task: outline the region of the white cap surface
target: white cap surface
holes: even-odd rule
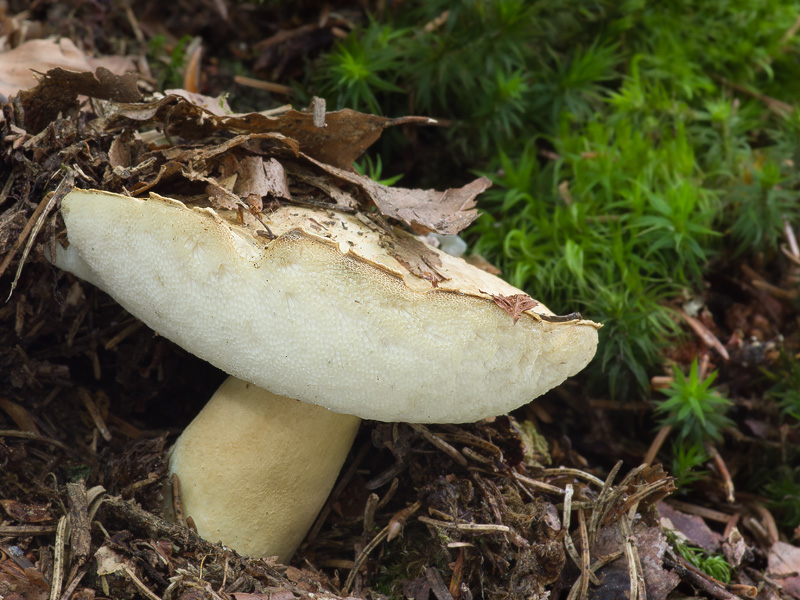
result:
[[[504,413],[523,405],[581,370],[596,352],[598,324],[589,321],[547,322],[532,313],[552,315],[542,304],[524,312],[517,323],[493,301],[492,296],[522,294],[520,290],[458,258],[441,253],[401,231],[398,238],[386,235],[354,215],[286,206],[261,217],[278,239],[271,240],[254,233],[265,228],[246,212],[241,226],[235,213],[225,214],[206,208],[190,208],[177,201],[154,195],[145,200],[101,192],[75,190],[63,199],[62,208],[70,245],[57,251],[56,264],[99,286],[155,331],[230,374],[281,395],[315,403],[337,412],[386,421],[463,423]],[[426,258],[414,272],[435,270],[439,287],[408,269],[408,257],[420,247]],[[385,251],[386,246],[404,246],[403,264]]]

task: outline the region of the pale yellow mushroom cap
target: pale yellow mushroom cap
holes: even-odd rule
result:
[[[491,297],[521,294],[521,290],[461,260],[429,247],[403,231],[391,237],[367,220],[353,215],[286,206],[261,217],[276,239],[257,234],[265,228],[247,212],[241,225],[236,214],[192,207],[161,196],[139,199],[101,192],[76,190],[63,199],[62,210],[70,247],[57,249],[56,264],[97,285],[155,331],[230,374],[277,394],[320,405],[337,412],[386,421],[464,423],[511,411],[556,386],[585,367],[596,351],[598,324],[589,321],[549,322],[535,314],[553,315],[541,304],[523,313],[517,323]],[[424,257],[416,267],[413,256],[418,249]]]

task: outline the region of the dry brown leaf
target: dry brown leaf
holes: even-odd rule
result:
[[[524,312],[533,308],[539,304],[538,302],[526,294],[516,294],[508,296],[502,295],[495,295],[491,294],[493,300],[497,306],[508,313],[512,318],[514,324],[516,324]]]
[[[60,40],[50,39],[29,40],[13,49],[0,53],[0,94],[8,97],[16,94],[21,90],[29,89],[37,85],[37,78],[35,72],[41,73],[59,67],[73,71],[91,71],[91,67],[86,57],[71,40],[64,38]]]
[[[245,200],[252,194],[262,198],[269,196],[274,198],[291,199],[284,168],[278,161],[272,158],[265,161],[260,157],[246,157],[239,162],[238,177],[233,191]]]
[[[800,600],[800,575],[796,575],[800,572],[800,548],[784,542],[778,541],[772,545],[769,551],[768,558],[768,572],[773,576],[778,578],[783,588],[784,593]]]
[[[23,568],[16,564],[10,559],[0,560],[0,598],[34,600],[47,600],[49,597],[50,585],[36,567]]]
[[[665,536],[661,533],[660,528],[646,525],[642,522],[637,522],[633,528],[633,535],[643,571],[643,576],[647,590],[647,598],[651,600],[666,600],[667,596],[680,582],[680,578],[676,573],[666,570],[663,565],[663,557],[668,545]],[[602,600],[627,597],[630,587],[629,569],[624,556],[597,571],[597,575],[603,583],[589,596],[594,600]],[[618,523],[601,528],[590,553],[593,557],[610,555],[622,551],[625,538]]]
[[[342,169],[349,169],[357,158],[378,139],[385,128],[407,123],[428,124],[433,122],[425,117],[407,117],[392,119],[370,115],[346,109],[326,114],[326,126],[322,128],[314,126],[312,114],[294,110],[289,111],[277,116],[268,116],[258,113],[217,115],[183,96],[170,95],[154,103],[132,104],[118,107],[118,113],[112,121],[114,126],[126,126],[136,122],[138,126],[164,126],[166,133],[190,139],[197,139],[221,130],[242,134],[277,133],[295,140],[303,153],[315,159]]]
[[[709,552],[718,552],[723,539],[721,535],[711,530],[706,523],[701,517],[681,512],[664,502],[658,504],[658,510],[662,519],[668,519],[671,524],[673,529],[683,535],[688,541],[690,545],[697,546]]]
[[[448,278],[438,271],[437,267],[441,266],[441,261],[435,251],[413,236],[398,230],[392,235],[384,235],[381,239],[382,247],[412,273],[417,276],[428,281],[435,287],[442,281]]]
[[[164,92],[166,96],[173,95],[179,96],[184,98],[193,104],[208,111],[214,115],[223,117],[234,114],[229,105],[225,96],[211,97],[202,94],[181,89],[169,89]]]
[[[116,75],[104,67],[100,67],[94,72],[82,72],[78,73],[59,68],[49,70],[35,88],[18,92],[18,99],[23,108],[26,129],[30,133],[38,133],[56,118],[58,114],[78,107],[77,96],[85,96],[117,102],[134,102],[141,98],[137,85],[137,76],[134,72],[123,75]]]
[[[50,511],[50,506],[47,504],[24,504],[16,500],[10,499],[5,500],[0,500],[0,504],[5,510],[8,515],[20,522],[28,524],[52,521],[53,517]]]
[[[293,162],[285,162],[284,166],[289,174],[296,180],[311,186],[321,191],[331,199],[340,210],[344,210],[351,211],[356,209],[358,205],[357,199],[350,193],[340,188],[335,180],[325,174],[317,174],[309,169],[297,164]]]
[[[433,232],[446,235],[459,233],[473,222],[478,216],[475,197],[492,185],[488,178],[482,177],[460,188],[452,188],[445,191],[411,189],[385,186],[365,176],[321,162],[310,156],[303,156],[309,161],[338,178],[351,183],[361,188],[384,216],[397,219],[407,224],[415,232],[421,234]]]

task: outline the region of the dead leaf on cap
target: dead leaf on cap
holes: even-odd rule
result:
[[[344,210],[351,211],[356,209],[358,205],[357,199],[350,193],[344,190],[337,185],[338,182],[325,174],[318,174],[294,162],[285,162],[284,166],[289,174],[297,181],[311,186],[321,191],[333,200],[337,208]]]
[[[239,163],[238,177],[233,191],[243,198],[248,198],[251,194],[262,198],[268,196],[283,199],[291,199],[291,194],[289,190],[284,168],[274,157],[265,161],[259,156],[243,158]]]
[[[518,322],[524,312],[533,308],[539,304],[538,302],[526,294],[514,294],[509,296],[490,294],[493,300],[497,306],[509,314],[512,318],[514,326]]]
[[[321,162],[310,156],[303,157],[329,173],[362,189],[383,215],[406,223],[415,233],[422,234],[433,232],[445,235],[457,234],[471,224],[478,216],[475,198],[492,184],[487,178],[482,177],[460,188],[452,188],[445,191],[411,189],[385,186],[365,176]]]
[[[381,235],[381,245],[392,256],[413,274],[428,281],[435,287],[447,277],[436,269],[442,264],[437,253],[422,242],[413,236],[398,230],[394,235]]]

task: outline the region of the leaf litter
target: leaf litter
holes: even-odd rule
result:
[[[137,195],[152,190],[217,207],[261,212],[274,202],[313,203],[336,210],[357,211],[385,232],[405,228],[415,233],[457,233],[476,218],[475,197],[489,185],[484,178],[446,192],[385,187],[352,171],[351,163],[390,126],[431,123],[423,118],[388,119],[344,110],[324,114],[324,127],[312,112],[287,110],[278,115],[232,114],[223,101],[181,92],[143,101],[134,77],[101,69],[79,73],[56,69],[47,72],[32,91],[22,91],[3,106],[1,158],[6,169],[0,216],[0,277],[16,260],[15,295],[0,311],[0,367],[14,375],[1,393],[29,398],[31,430],[0,429],[0,503],[7,512],[0,523],[0,595],[10,599],[119,597],[275,599],[403,596],[418,599],[590,597],[666,598],[683,579],[714,598],[734,597],[724,585],[691,571],[666,545],[655,506],[674,488],[663,471],[643,465],[616,482],[619,466],[603,481],[581,468],[586,462],[572,450],[551,449],[560,467],[546,468],[528,448],[527,425],[506,416],[467,426],[418,427],[401,424],[372,424],[362,436],[294,567],[240,557],[230,550],[200,539],[193,530],[161,520],[161,482],[165,475],[165,435],[134,426],[156,398],[175,397],[173,410],[190,416],[213,383],[197,376],[196,360],[137,326],[101,293],[71,278],[56,278],[40,258],[41,246],[59,234],[53,209],[72,184]],[[434,284],[441,280],[434,254],[427,258],[413,236],[386,237],[398,260]],[[526,296],[494,298],[515,319],[535,301]],[[777,544],[769,558],[773,578],[796,556]],[[730,552],[751,551],[740,538],[729,543]],[[755,588],[744,582],[733,591],[747,597]],[[19,277],[26,256],[32,261],[28,276]],[[793,597],[790,572],[785,590]],[[88,358],[90,372],[80,372]]]

